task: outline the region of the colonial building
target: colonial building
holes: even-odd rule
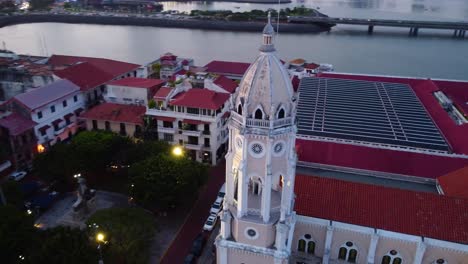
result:
[[[102,130],[115,132],[123,136],[136,137],[141,137],[143,130],[143,117],[146,110],[146,106],[136,105],[130,105],[110,103],[102,103],[90,109],[81,115],[80,118],[85,120],[87,130]]]
[[[152,79],[129,77],[130,78],[121,79],[109,82],[107,85],[107,90],[104,94],[104,100],[108,102],[122,104],[140,105],[144,106],[148,105],[148,103],[153,97],[157,91],[165,82],[161,80],[156,79]]]
[[[175,55],[171,53],[166,53],[161,56],[156,60],[149,63],[145,66],[146,71],[149,78],[153,78],[165,80],[174,80],[176,73],[184,71],[188,71],[191,66],[193,66],[194,61],[190,58],[182,58]]]
[[[147,115],[153,118],[152,127],[158,135],[159,139],[164,140],[172,144],[177,144],[185,147],[189,155],[195,160],[211,164],[216,164],[223,156],[226,150],[227,132],[226,120],[227,120],[231,94],[235,92],[237,87],[237,83],[223,76],[213,76],[205,72],[199,72],[191,76],[183,75],[177,75],[176,83],[175,87],[163,87],[158,90],[153,99],[155,105],[149,105]]]
[[[34,131],[34,127],[38,124],[33,121],[17,113],[10,113],[4,117],[0,117],[0,144],[2,147],[0,154],[7,156],[1,157],[0,155],[0,164],[5,157],[12,161],[15,169],[26,168],[32,165],[32,160],[36,152],[37,142]]]
[[[57,55],[52,55],[47,63],[53,67],[59,67],[67,66],[67,69],[59,69],[54,71],[54,79],[67,79],[78,86],[83,94],[87,104],[93,104],[103,97],[106,88],[106,84],[111,81],[131,77],[142,77],[140,65],[108,59]]]
[[[289,263],[289,259],[296,217],[293,207],[296,154],[295,149],[295,116],[297,96],[293,89],[290,78],[282,63],[276,56],[273,40],[274,30],[269,20],[263,31],[263,42],[260,48],[260,54],[255,61],[248,69],[241,81],[239,90],[235,97],[229,125],[229,148],[226,158],[226,193],[221,220],[221,230],[216,242],[218,263]]]
[[[295,93],[288,73],[276,56],[272,40],[274,31],[269,21],[263,32],[263,43],[260,48],[260,54],[242,78],[239,90],[234,96],[229,126],[229,148],[226,157],[226,192],[221,219],[221,230],[215,242],[217,263],[223,264],[236,263],[295,263],[299,264],[332,263],[400,264],[404,263],[427,264],[468,263],[468,200],[461,196],[453,197],[310,176],[296,175],[296,143],[304,154],[317,151],[308,142],[314,141],[304,139],[296,142],[297,125],[296,114],[315,116],[321,112],[307,113],[301,110],[297,104],[299,94]],[[400,148],[419,149],[429,148],[434,153],[446,153],[449,148],[441,139],[436,130],[431,130],[434,134],[428,139],[403,141],[408,138],[413,139],[410,132],[400,141],[386,141],[380,144],[401,144]],[[400,93],[408,93],[399,106],[412,100],[407,87],[390,86]],[[319,149],[318,156],[326,154],[327,159],[344,156],[338,148],[332,154]],[[362,159],[348,152],[345,144],[341,144],[344,153],[348,153],[347,162]],[[303,130],[305,125],[310,129],[315,129],[315,123],[303,124],[299,128]],[[298,90],[308,96],[314,89]],[[309,105],[324,106],[319,102],[310,100]],[[423,124],[426,129],[431,123],[424,123],[422,118],[418,123]],[[304,103],[310,97],[304,96]],[[325,132],[322,124],[321,134]],[[418,106],[414,103],[416,113]],[[393,158],[389,153],[387,159]]]
[[[77,132],[78,127],[78,123],[77,117],[84,108],[84,101],[81,93],[79,87],[67,80],[60,80],[53,83],[13,97],[8,104],[10,109],[26,118],[31,120],[38,124],[34,127],[35,136],[39,145],[38,150],[43,150],[48,146],[52,145],[59,141],[65,140]]]

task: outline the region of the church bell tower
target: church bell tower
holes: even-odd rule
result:
[[[226,192],[223,210],[221,214],[221,230],[216,242],[218,264],[232,264],[288,263],[296,218],[294,210],[294,188],[295,170],[297,158],[295,150],[296,128],[295,119],[297,96],[292,86],[290,76],[276,55],[273,37],[275,33],[268,14],[268,22],[263,31],[263,39],[259,55],[246,72],[241,81],[239,90],[234,96],[232,101],[231,117],[229,123],[229,148],[226,158]]]

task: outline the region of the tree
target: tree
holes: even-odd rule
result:
[[[158,78],[159,80],[160,76],[161,64],[157,63],[156,63],[151,66],[153,73],[153,77]]]
[[[18,182],[9,180],[3,183],[2,183],[1,187],[3,191],[5,197],[8,204],[15,206],[17,208],[21,208],[23,205],[23,194],[20,189],[19,183]]]
[[[88,219],[87,223],[90,228],[89,233],[94,238],[98,232],[102,232],[105,236],[106,244],[103,248],[104,263],[148,263],[149,253],[149,246],[156,230],[155,225],[154,217],[140,208],[113,208],[98,211]],[[99,226],[95,230],[94,226]]]
[[[0,258],[3,263],[17,263],[20,256],[29,257],[36,243],[35,234],[35,229],[33,225],[33,218],[29,216],[24,212],[11,205],[4,206],[0,206]]]
[[[173,208],[185,200],[189,200],[196,196],[198,188],[204,183],[207,177],[207,168],[203,165],[184,157],[175,157],[172,155],[164,153],[150,157],[132,166],[130,170],[130,180],[133,186],[130,192],[138,203],[148,207],[165,210]]]
[[[63,263],[72,264],[93,263],[97,263],[98,257],[97,249],[91,241],[87,233],[79,229],[72,229],[69,227],[55,227],[57,228],[48,229],[43,231],[39,231],[37,235],[41,242],[36,248],[32,256],[33,262],[38,263],[60,264]]]
[[[54,3],[54,0],[30,0],[30,9],[34,10],[41,9],[47,9],[50,5]]]
[[[152,109],[156,108],[156,102],[152,99],[148,102],[148,106],[151,110]]]

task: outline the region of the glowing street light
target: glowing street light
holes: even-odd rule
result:
[[[96,237],[96,240],[100,242],[105,242],[104,239],[105,239],[105,235],[102,233],[98,233]]]
[[[172,151],[172,153],[176,156],[181,156],[183,155],[183,151],[182,147],[178,146],[175,146]]]

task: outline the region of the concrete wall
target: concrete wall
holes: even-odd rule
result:
[[[132,137],[134,137],[134,135],[136,128],[136,124],[126,123],[125,122],[125,127],[127,136]],[[114,132],[115,133],[120,134],[120,122],[113,122],[109,121],[110,127],[110,131]],[[106,126],[105,125],[106,121],[100,120],[96,120],[97,122],[97,129],[100,130],[106,130]],[[86,130],[90,131],[94,130],[93,125],[93,119],[86,119]]]

